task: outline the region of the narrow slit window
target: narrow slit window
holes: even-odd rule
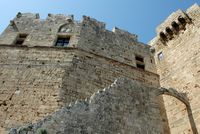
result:
[[[22,45],[27,37],[29,35],[27,34],[19,34],[15,42],[16,45]]]
[[[70,41],[70,37],[60,37],[58,36],[55,46],[63,47],[67,47],[68,46]]]

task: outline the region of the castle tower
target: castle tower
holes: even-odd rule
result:
[[[149,43],[152,45],[152,49],[155,50],[155,59],[157,67],[157,72],[160,76],[160,86],[167,88],[171,87],[177,89],[178,91],[186,93],[189,99],[190,106],[186,106],[179,100],[172,97],[167,96],[163,96],[170,129],[172,134],[176,133],[197,133],[197,129],[200,133],[200,99],[200,7],[196,4],[191,7],[185,12],[179,10],[171,14],[157,29],[157,36]]]
[[[0,126],[2,129],[20,126],[29,122],[34,122],[54,112],[64,106],[79,99],[84,99],[90,96],[95,92],[111,84],[116,79],[120,77],[125,77],[139,81],[145,85],[153,87],[159,87],[159,77],[156,73],[155,63],[154,58],[149,46],[137,41],[137,36],[115,27],[112,32],[105,29],[105,24],[94,19],[84,16],[82,22],[76,21],[72,15],[67,16],[63,15],[55,15],[49,14],[46,20],[40,20],[39,14],[23,13],[18,13],[16,17],[12,20],[0,37],[0,62],[1,66],[0,71],[0,92]]]

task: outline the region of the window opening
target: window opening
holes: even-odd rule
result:
[[[141,64],[137,64],[139,63],[136,64],[137,68],[139,68],[143,70],[145,69],[145,65]]]
[[[179,26],[174,20],[171,25],[172,25],[173,28],[177,31],[179,31]]]
[[[164,41],[167,41],[167,37],[162,31],[160,34],[160,38]]]
[[[137,56],[136,54],[135,58],[136,62],[136,67],[141,69],[144,70],[145,69],[144,58],[141,56]]]
[[[22,45],[27,37],[29,35],[27,34],[19,34],[16,40],[15,44],[18,45]]]
[[[163,52],[159,52],[161,53],[158,53],[158,57],[159,61],[163,60],[164,58]]]
[[[55,46],[66,47],[68,46],[70,41],[70,37],[58,37],[56,42]]]
[[[186,23],[186,20],[182,17],[180,16],[178,19],[179,22],[183,25],[187,24]]]
[[[143,57],[136,56],[135,59],[136,57],[136,61],[144,62],[144,61]]]

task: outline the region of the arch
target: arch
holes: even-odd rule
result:
[[[61,25],[58,30],[59,33],[67,33],[72,31],[71,27],[72,27],[69,23],[65,23]]]
[[[162,95],[168,95],[174,97],[180,101],[185,104],[187,111],[188,116],[191,128],[194,134],[198,134],[198,133],[195,122],[193,116],[191,108],[189,101],[189,100],[186,95],[185,93],[181,93],[176,90],[172,88],[167,89],[162,87],[160,88],[158,88],[160,89],[156,91],[156,94],[157,96]]]
[[[167,89],[162,87],[161,87],[156,94],[157,96],[162,95],[168,95],[176,98],[182,102],[187,106],[191,105],[189,103],[189,101],[185,93],[180,93],[176,90],[172,88]]]

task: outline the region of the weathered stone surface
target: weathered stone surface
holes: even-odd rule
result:
[[[195,4],[185,12],[181,12],[179,11],[170,16],[166,21],[159,26],[159,30],[162,27],[167,27],[171,26],[171,22],[176,21],[181,28],[181,23],[177,20],[180,15],[184,17],[190,18],[190,22],[187,22],[184,29],[180,29],[177,33],[173,33],[173,39],[169,40],[164,44],[160,42],[160,38],[158,35],[151,43],[156,50],[155,54],[155,58],[157,66],[157,71],[160,76],[160,82],[161,86],[167,88],[171,87],[176,89],[187,94],[191,108],[192,113],[189,114],[185,105],[179,100],[168,96],[164,96],[164,101],[166,109],[170,130],[172,134],[183,133],[196,133],[195,128],[200,132],[200,100],[199,102],[200,94],[200,88],[199,84],[200,80],[200,44],[199,46],[200,38],[200,7],[196,4]],[[163,53],[163,57],[160,61],[158,55],[162,52]],[[191,119],[190,115],[192,115],[194,119],[194,124],[191,123]]]
[[[113,31],[109,31],[105,29],[105,23],[101,22],[89,17],[83,16],[82,22],[75,21],[71,15],[67,16],[58,14],[59,15],[50,15],[44,20],[37,19],[36,14],[27,13],[23,13],[20,17],[15,17],[12,21],[14,25],[9,25],[5,30],[0,37],[0,44],[9,45],[13,45],[16,43],[16,39],[20,33],[24,33],[28,34],[22,46],[34,47],[35,46],[42,46],[51,47],[55,46],[56,41],[58,36],[70,36],[70,41],[68,47],[77,48],[90,52],[122,62],[136,67],[135,55],[139,55],[144,57],[145,66],[145,70],[155,73],[156,72],[154,58],[153,60],[153,55],[149,50],[149,46],[144,44],[137,41],[137,36],[126,31],[116,28],[115,27]]]
[[[0,100],[1,105],[0,110],[1,115],[0,120],[1,127],[8,128],[21,125],[30,122],[34,122],[50,114],[62,106],[78,99],[84,99],[90,96],[95,92],[111,84],[117,77],[126,77],[140,81],[145,84],[156,87],[159,87],[159,80],[158,75],[138,69],[134,67],[100,56],[80,50],[67,48],[63,49],[51,48],[42,48],[34,47],[30,48],[24,47],[20,47],[0,46],[0,54],[1,60],[0,77],[1,81]]]
[[[91,133],[95,132],[112,133],[116,132],[123,133],[142,133],[160,133],[197,133],[200,129],[199,107],[200,89],[199,83],[200,79],[200,57],[199,53],[200,19],[200,9],[197,4],[189,8],[186,12],[179,10],[168,17],[157,29],[157,36],[150,42],[150,46],[137,41],[137,36],[119,28],[115,28],[111,31],[105,29],[105,24],[87,16],[83,16],[82,21],[75,21],[73,15],[55,15],[49,14],[46,20],[39,20],[39,14],[23,13],[18,13],[16,17],[12,20],[0,37],[0,133],[4,133],[12,127],[17,127],[29,122],[33,123],[38,121],[49,115],[53,115],[33,127],[34,134],[37,128],[42,127],[50,128],[50,126],[60,131],[64,132],[65,130],[62,122],[55,123],[54,118],[61,120],[63,114],[68,118],[73,118],[73,123],[68,126],[76,124],[75,128],[67,128],[67,131],[74,131],[74,133],[83,132]],[[95,102],[84,101],[73,105],[69,108],[59,109],[78,99],[82,100],[96,92],[110,85],[113,81],[120,77],[124,77],[141,82],[138,87],[141,91],[133,90],[139,93],[138,97],[143,96],[144,100],[136,97],[138,100],[133,99],[134,104],[130,103],[129,89],[132,84],[128,85],[124,85],[124,89],[119,85],[114,88],[118,89],[127,90],[127,92],[112,92],[112,87],[107,91],[96,94],[90,100]],[[68,38],[69,44],[61,46],[55,45],[59,38]],[[125,97],[116,97],[122,102],[118,103],[112,101],[104,103],[103,99],[108,100],[120,94]],[[127,105],[120,105],[125,111],[112,107],[122,103]],[[165,88],[160,88],[156,92],[150,91],[161,86]],[[145,118],[136,115],[139,110]],[[98,119],[99,126],[91,119]],[[158,121],[158,127],[154,129],[154,123]],[[79,119],[83,120],[87,124],[80,124]],[[100,119],[97,110],[104,116]],[[144,91],[142,87],[152,87]],[[20,44],[19,38],[25,40]],[[155,95],[163,95],[158,97],[155,101]],[[111,116],[107,109],[113,111]],[[31,126],[20,129],[31,129]],[[135,106],[138,101],[142,104]],[[111,126],[106,125],[110,120]],[[146,109],[146,105],[153,106]],[[104,94],[109,93],[110,97]],[[152,116],[148,113],[152,111]],[[54,115],[51,114],[58,110]],[[67,120],[65,125],[70,122]],[[156,100],[156,106],[153,105]],[[151,120],[147,120],[150,116]],[[135,122],[141,126],[137,126]],[[41,128],[41,131],[46,131]],[[161,132],[161,125],[163,129]]]
[[[25,123],[34,122],[50,114],[64,105],[68,105],[69,103],[78,99],[83,99],[90,96],[95,92],[111,84],[116,78],[125,77],[140,81],[145,84],[154,87],[159,87],[159,78],[157,74],[155,74],[155,63],[153,59],[153,55],[149,50],[150,47],[138,42],[137,40],[137,36],[126,31],[116,28],[112,31],[105,30],[105,24],[94,19],[84,16],[81,22],[75,21],[71,15],[67,16],[63,15],[55,15],[49,14],[46,20],[40,20],[38,14],[23,13],[19,13],[3,33],[0,37],[0,61],[1,65],[0,72],[0,79],[3,83],[0,83],[0,105],[1,103],[0,112],[0,127],[9,129],[11,127],[19,126]],[[54,46],[58,36],[70,36],[70,41],[67,47],[62,47]],[[140,55],[143,59],[144,69],[137,68],[135,56]],[[16,45],[16,41],[20,34],[27,34],[27,35],[22,45]]]
[[[109,134],[114,134],[118,133],[123,134],[159,134],[163,133],[163,128],[158,105],[156,101],[156,92],[157,88],[147,87],[141,83],[134,81],[130,79],[121,78],[117,80],[110,86],[93,94],[90,98],[85,101],[77,101],[69,106],[63,108],[52,115],[39,122],[35,124],[30,124],[24,127],[17,129],[12,129],[9,134],[20,134],[20,132],[29,133],[36,133],[39,128],[45,129],[48,134],[67,134],[65,133],[74,134],[91,134],[95,133],[102,134],[104,133]]]

